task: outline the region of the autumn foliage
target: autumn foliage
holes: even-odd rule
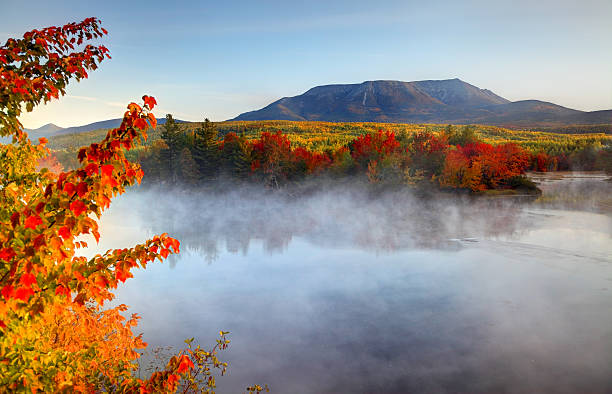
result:
[[[474,191],[499,188],[507,181],[524,173],[530,163],[530,155],[515,144],[503,144],[495,146],[483,143],[471,143],[464,146],[458,146],[447,154],[440,180],[441,186],[467,188]]]
[[[276,179],[281,178],[286,179],[296,172],[295,163],[305,163],[305,174],[321,173],[326,170],[344,166],[347,172],[365,172],[369,181],[376,183],[392,179],[396,182],[402,175],[409,178],[418,174],[422,179],[439,183],[442,187],[463,188],[475,191],[507,187],[509,180],[522,175],[529,166],[532,156],[517,145],[512,143],[493,145],[481,142],[476,142],[455,146],[449,145],[447,136],[424,132],[415,133],[403,148],[394,133],[380,130],[377,132],[359,136],[350,142],[347,147],[342,147],[328,155],[311,152],[302,147],[292,148],[288,137],[280,132],[273,134],[264,132],[259,139],[251,141],[251,173],[261,171],[268,174],[275,174]]]
[[[308,176],[325,175],[330,177],[363,175],[371,183],[383,184],[438,185],[446,189],[452,188],[465,189],[477,192],[492,189],[511,188],[535,160],[533,155],[514,143],[491,144],[479,141],[471,128],[469,133],[449,134],[445,131],[436,133],[425,130],[397,139],[395,132],[382,130],[360,135],[335,149],[326,149],[322,151],[310,150],[303,146],[294,146],[288,135],[280,131],[272,132],[265,131],[256,137],[249,139],[230,131],[221,140],[210,138],[207,144],[218,154],[209,156],[197,170],[200,175],[200,182],[191,177],[176,180],[191,184],[203,183],[211,179],[227,178],[245,181],[263,182],[267,186],[277,188],[290,182],[301,180]],[[182,145],[174,150],[197,157],[198,148],[189,142],[197,139],[185,131]],[[149,157],[163,156],[174,157],[170,147],[176,143],[169,139],[165,144],[166,154],[149,153]],[[149,159],[145,155],[142,159],[144,165],[156,172]],[[160,173],[173,164],[162,162]],[[450,145],[449,140],[456,142],[468,141],[463,145]],[[169,177],[157,177],[163,182],[168,182]],[[187,167],[184,172],[190,174],[195,173]],[[209,122],[205,123],[207,128],[215,127]],[[172,133],[162,131],[162,137]]]
[[[393,132],[379,130],[377,133],[373,133],[360,136],[353,140],[349,145],[353,159],[359,164],[367,167],[368,163],[371,161],[377,161],[387,156],[398,152],[401,144],[397,141]]]
[[[166,366],[145,379],[134,378],[139,350],[147,345],[131,332],[139,316],[125,317],[126,305],[105,309],[103,304],[113,298],[112,290],[132,276],[132,270],[179,252],[179,242],[163,233],[131,248],[111,250],[89,259],[77,255],[76,250],[87,245],[80,236],[88,234],[99,240],[98,219],[114,197],[141,180],[143,176],[140,166],[127,160],[126,153],[147,138],[147,129],[156,127],[156,120],[151,111],[157,103],[153,97],[143,96],[143,104],[130,103],[119,127],[109,131],[103,140],[78,151],[79,168],[63,172],[49,157],[44,138],[33,144],[17,119],[23,109],[30,111],[37,105],[63,95],[69,80],[86,78],[108,54],[104,46],[84,45],[90,40],[102,37],[106,32],[95,17],[82,22],[28,32],[20,39],[9,39],[0,49],[0,136],[13,136],[13,143],[0,145],[0,328],[0,386],[4,391],[171,392],[179,387],[192,388],[197,386],[196,375],[205,378],[204,388],[215,387],[210,371],[213,367],[224,370],[225,365],[216,359],[216,349],[228,346],[223,331],[217,347],[209,352],[190,346],[169,360]]]

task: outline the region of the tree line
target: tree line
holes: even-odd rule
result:
[[[206,119],[197,129],[185,130],[168,114],[159,140],[140,153],[139,160],[151,183],[199,185],[221,180],[256,182],[274,188],[315,176],[339,177],[356,176],[378,184],[434,185],[441,188],[477,191],[514,188],[521,186],[534,188],[523,176],[527,169],[541,169],[538,164],[544,153],[534,154],[514,143],[491,144],[481,141],[472,126],[456,127],[450,125],[439,132],[419,131],[410,135],[404,134],[399,137],[392,131],[380,131],[359,135],[342,146],[316,151],[293,145],[288,135],[282,132],[262,132],[258,138],[248,138],[243,134],[228,132],[220,138],[215,124]]]

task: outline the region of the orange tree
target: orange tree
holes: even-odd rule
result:
[[[90,45],[89,41],[102,37],[106,32],[95,17],[81,22],[27,32],[22,39],[9,39],[0,49],[0,136],[12,138],[12,143],[0,144],[0,385],[4,391],[160,392],[210,390],[215,387],[213,370],[225,370],[226,365],[217,359],[216,350],[228,346],[224,331],[211,352],[191,345],[171,358],[168,363],[145,380],[134,378],[138,350],[146,346],[141,337],[133,335],[131,330],[139,317],[124,318],[125,305],[103,309],[104,303],[113,298],[112,289],[132,276],[131,270],[179,251],[179,242],[164,233],[129,249],[111,250],[89,259],[76,255],[76,249],[87,245],[78,237],[87,233],[99,240],[98,219],[114,197],[141,180],[143,173],[139,166],[126,160],[125,152],[147,137],[146,130],[157,125],[151,111],[156,103],[155,98],[143,96],[144,105],[129,103],[120,127],[109,131],[102,141],[81,149],[78,154],[80,168],[57,174],[46,169],[37,169],[37,161],[48,154],[43,137],[36,145],[29,139],[18,119],[23,110],[31,111],[35,106],[63,95],[69,80],[86,78],[108,54],[106,47]],[[255,392],[259,385],[247,389]]]

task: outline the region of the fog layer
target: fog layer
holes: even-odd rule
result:
[[[183,339],[194,336],[203,344],[213,343],[217,330],[230,330],[231,347],[220,356],[230,363],[229,374],[218,381],[220,392],[242,392],[249,383],[266,383],[277,393],[396,392],[609,392],[612,388],[612,216],[605,210],[612,186],[603,176],[586,178],[573,175],[560,179],[542,177],[543,196],[538,200],[444,196],[415,196],[408,190],[380,192],[346,185],[321,187],[318,191],[298,195],[243,187],[224,192],[202,191],[134,190],[118,200],[103,218],[101,248],[129,246],[155,233],[166,232],[182,241],[182,253],[168,264],[152,264],[118,291],[118,300],[143,316],[140,327],[151,346],[181,345]]]

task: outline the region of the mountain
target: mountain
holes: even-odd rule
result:
[[[60,127],[50,123],[36,129],[25,129],[32,137],[41,136],[49,137],[50,136],[79,133],[102,129],[110,129],[119,127],[121,123],[122,119],[111,119],[92,123],[81,126],[77,126],[65,128]],[[156,120],[158,125],[164,125],[166,118],[160,118]],[[176,119],[174,120],[178,123],[183,123],[184,121]]]
[[[39,135],[53,135],[57,132],[63,129],[63,128],[54,124],[50,123],[47,124],[42,126],[36,129],[32,129],[32,130],[28,129],[24,130],[30,133],[35,133]]]
[[[284,120],[339,121],[417,123],[447,123],[466,124],[477,123],[482,124],[528,126],[562,125],[578,123],[585,124],[612,123],[612,110],[587,112],[567,108],[547,102],[532,100],[512,102],[486,89],[482,89],[458,79],[407,82],[382,80],[376,81],[367,81],[360,84],[328,85],[315,87],[298,96],[283,98],[259,110],[244,113],[231,120]]]

